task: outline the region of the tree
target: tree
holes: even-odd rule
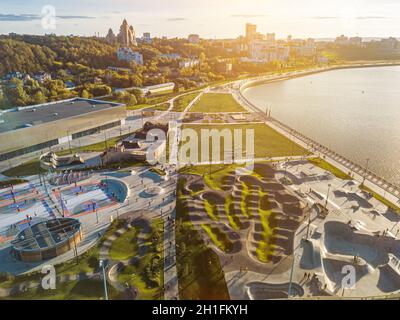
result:
[[[40,90],[36,92],[33,98],[34,105],[35,104],[43,104],[43,103],[47,102],[47,100],[45,96],[42,91],[41,92]]]
[[[137,104],[138,102],[135,96],[135,95],[128,93],[126,93],[123,98],[123,102],[127,105],[125,106],[133,106]]]
[[[8,99],[11,103],[12,105],[17,106],[24,106],[28,104],[30,99],[26,91],[24,90],[22,81],[14,78],[10,82],[6,88],[5,93]]]
[[[85,99],[91,98],[90,97],[90,95],[88,91],[84,89],[83,91],[82,89],[81,97]]]

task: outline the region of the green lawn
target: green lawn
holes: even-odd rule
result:
[[[202,224],[201,226],[203,229],[208,235],[215,245],[224,252],[227,253],[231,252],[232,248],[233,248],[233,244],[227,235],[219,229],[209,224]]]
[[[184,185],[184,180],[180,179],[178,183],[175,232],[176,231],[177,252],[176,263],[178,274],[178,278],[180,299],[185,300],[229,300],[229,294],[222,269],[217,254],[212,250],[206,246],[200,235],[189,220],[187,208],[184,204],[184,197],[181,192]]]
[[[9,299],[24,300],[99,300],[104,299],[104,291],[103,282],[98,280],[89,280],[77,281],[72,281],[58,284],[56,290],[45,290],[40,287],[27,290],[26,292],[10,296]],[[117,300],[123,297],[112,287],[108,285],[108,294],[110,300]]]
[[[131,111],[138,110],[150,107],[152,106],[149,104],[137,104],[139,105],[130,106],[126,107],[126,109]]]
[[[206,199],[204,201],[204,207],[207,213],[211,220],[217,221],[219,220],[218,213],[217,209],[215,204],[209,203],[211,202]]]
[[[256,252],[257,258],[262,262],[269,262],[269,257],[273,252],[276,246],[272,242],[274,237],[273,234],[273,229],[270,224],[272,212],[272,210],[266,209],[268,210],[262,209],[261,204],[262,198],[268,194],[263,192],[260,187],[259,192],[259,199],[258,212],[260,216],[260,219],[263,230],[261,233],[262,238],[258,245]]]
[[[137,243],[137,236],[141,229],[135,227],[125,232],[115,240],[113,241],[109,252],[111,259],[118,261],[122,261],[130,259],[137,255],[138,246]]]
[[[194,100],[199,94],[199,92],[195,92],[193,93],[187,94],[180,97],[175,100],[174,101],[174,105],[172,111],[175,112],[182,112],[186,109],[190,102]]]
[[[307,150],[303,148],[265,124],[258,123],[256,124],[239,124],[213,125],[203,124],[199,125],[187,124],[183,124],[183,129],[188,128],[193,129],[196,133],[198,138],[196,142],[199,148],[194,147],[196,144],[190,144],[190,140],[181,142],[181,147],[191,146],[193,145],[193,148],[185,148],[186,156],[194,155],[190,152],[195,152],[194,156],[200,161],[202,160],[201,153],[202,130],[204,130],[218,141],[220,142],[219,150],[220,152],[220,161],[224,160],[224,139],[222,138],[218,139],[218,133],[221,137],[223,132],[222,130],[227,129],[232,138],[231,153],[234,146],[239,144],[233,139],[234,135],[234,129],[242,129],[242,153],[244,158],[246,154],[246,130],[253,130],[254,134],[254,155],[249,155],[257,158],[280,157],[300,156],[308,154]],[[211,157],[211,152],[212,148],[218,148],[218,144],[214,145],[213,138],[209,138],[209,160]],[[207,159],[206,155],[203,156]]]
[[[169,109],[170,105],[169,103],[161,103],[163,104],[159,104],[155,106],[154,105],[154,109],[158,111],[167,111]]]
[[[4,180],[0,181],[0,188],[3,188],[20,184],[28,182],[26,181],[28,180],[20,179],[12,179],[8,180]]]
[[[122,284],[127,283],[132,286],[136,287],[139,291],[139,299],[144,300],[156,300],[163,299],[163,295],[162,288],[164,280],[163,263],[163,219],[154,219],[151,224],[151,231],[146,240],[145,245],[147,249],[144,256],[141,257],[135,264],[124,267],[118,279]],[[137,242],[136,235],[126,241],[131,246],[130,242]],[[137,248],[132,248],[132,256],[138,256]],[[155,242],[152,238],[157,239]]]
[[[47,172],[47,171],[41,168],[39,159],[34,159],[29,161],[15,167],[2,172],[3,175],[10,177],[19,177],[35,175],[40,174]]]
[[[188,111],[192,112],[211,113],[226,112],[247,112],[244,108],[238,104],[231,94],[209,93],[205,93],[207,94],[203,94],[199,101]]]
[[[373,197],[397,213],[400,214],[400,207],[394,204],[382,196],[375,192],[371,189],[365,186],[360,186],[360,189],[371,194]]]
[[[164,170],[157,168],[150,168],[149,171],[152,172],[156,173],[160,176],[166,176],[166,172]]]
[[[321,158],[313,158],[308,161],[312,163],[312,164],[321,168],[332,173],[332,174],[338,178],[345,180],[352,180],[352,177],[342,171]]]
[[[221,189],[223,182],[223,178],[230,172],[241,166],[234,164],[229,165],[219,164],[213,164],[211,165],[187,166],[181,169],[178,173],[185,174],[193,174],[203,176],[206,183],[209,187],[215,190],[223,190]]]
[[[84,146],[69,149],[61,150],[63,151],[58,151],[55,153],[59,156],[65,156],[65,155],[88,152],[102,152],[106,150],[108,148],[115,146],[118,142],[127,137],[131,135],[131,133],[120,136],[111,138],[104,141],[99,142]]]

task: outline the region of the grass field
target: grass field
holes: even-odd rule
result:
[[[144,255],[139,257],[138,249],[136,244],[137,238],[137,234],[131,234],[130,238],[125,237],[125,243],[127,247],[132,247],[132,250],[122,247],[123,243],[121,241],[121,248],[132,257],[138,257],[139,259],[132,265],[125,266],[118,279],[121,284],[127,283],[139,290],[139,299],[144,300],[158,300],[163,298],[162,287],[164,282],[163,278],[164,274],[163,269],[163,234],[163,219],[154,219],[151,224],[151,231],[147,236],[146,241],[144,244],[147,248]]]
[[[20,184],[28,182],[26,181],[28,180],[20,179],[9,179],[11,180],[6,180],[0,181],[0,188],[4,188],[17,185]]]
[[[329,163],[326,161],[320,158],[311,158],[313,159],[309,159],[309,160],[312,164],[332,173],[332,174],[338,178],[345,180],[352,180],[352,177],[351,177],[347,174]]]
[[[12,295],[9,299],[24,300],[100,300],[104,299],[104,293],[103,282],[98,280],[89,280],[74,281],[58,284],[56,290],[45,290],[40,287],[38,288],[29,289],[23,293]],[[117,300],[123,298],[113,287],[109,286],[108,287],[109,300]]]
[[[214,132],[210,131],[210,135],[216,138],[220,142],[220,146],[214,144],[210,138],[209,144],[210,146],[208,159],[210,159],[212,148],[219,148],[220,154],[220,160],[224,161],[224,139],[216,137],[216,134],[222,134],[222,130],[227,129],[231,136],[233,141],[233,146],[238,145],[237,141],[234,141],[234,129],[242,129],[242,153],[244,158],[246,155],[246,130],[254,130],[254,154],[246,157],[251,158],[287,157],[304,155],[308,154],[307,150],[298,145],[282,135],[267,125],[258,123],[256,124],[246,124],[208,125],[207,124],[195,125],[187,124],[183,125],[183,129],[188,128],[195,130],[199,141],[197,141],[198,148],[193,147],[186,151],[187,158],[191,155],[197,157],[197,161],[201,162],[202,158],[201,153],[201,146],[202,130],[218,130]],[[189,140],[181,143],[181,147],[186,145]],[[203,158],[207,159],[206,153]]]
[[[400,214],[400,207],[394,204],[382,196],[380,196],[380,195],[369,188],[365,186],[360,186],[360,189],[371,194],[374,198],[382,203],[397,213]]]
[[[137,254],[138,247],[136,238],[141,229],[133,227],[129,231],[125,232],[115,240],[112,243],[109,253],[111,259],[118,261],[122,261],[130,259]]]
[[[202,224],[201,226],[203,229],[208,235],[213,243],[221,250],[226,253],[228,253],[232,250],[233,244],[227,235],[219,229],[209,224]]]
[[[155,106],[154,105],[154,109],[158,111],[167,111],[169,109],[170,105],[169,103],[161,103],[163,104],[159,104]]]
[[[214,164],[212,165],[186,166],[179,171],[179,173],[186,174],[193,174],[203,176],[206,183],[209,187],[215,190],[222,190],[221,187],[223,178],[230,172],[241,166],[234,164],[229,165],[219,164]]]
[[[46,172],[48,172],[40,167],[40,163],[38,159],[33,159],[13,168],[7,170],[1,173],[4,175],[10,177],[20,177],[34,175],[41,174]]]
[[[271,219],[272,211],[268,209],[266,210],[262,209],[261,202],[262,197],[266,196],[267,194],[263,192],[259,188],[259,201],[258,210],[260,217],[260,219],[263,230],[261,233],[261,240],[258,245],[256,252],[257,257],[260,261],[265,263],[269,261],[269,257],[273,252],[276,246],[272,243],[273,237],[273,228],[271,228],[270,223]]]
[[[205,93],[200,99],[189,111],[190,112],[212,113],[225,112],[247,112],[244,108],[237,103],[231,94],[209,93]]]
[[[127,106],[126,109],[131,111],[138,110],[150,107],[152,106],[148,104],[139,104],[137,105],[131,106]]]
[[[194,100],[199,94],[199,92],[196,92],[188,94],[182,96],[178,98],[174,101],[174,105],[172,111],[175,112],[182,112],[186,109],[190,102]]]

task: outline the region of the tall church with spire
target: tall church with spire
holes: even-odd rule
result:
[[[122,25],[120,26],[120,30],[118,35],[116,37],[115,35],[111,28],[110,28],[106,37],[107,42],[111,44],[118,42],[122,47],[126,47],[137,46],[136,35],[134,30],[132,26],[129,26],[126,20],[127,19],[124,19]]]

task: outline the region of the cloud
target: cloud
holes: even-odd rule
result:
[[[315,17],[311,17],[311,19],[324,20],[340,19],[340,17],[336,16],[313,16]]]
[[[390,19],[389,17],[381,16],[360,16],[358,17],[355,18],[361,20],[376,19]]]
[[[168,18],[167,21],[184,21],[188,20],[188,19],[180,17],[175,17],[173,18]]]
[[[63,16],[58,16],[58,15],[55,17],[62,19],[94,19],[97,17],[87,16],[73,16],[75,15],[67,16],[69,15]],[[102,17],[105,18],[109,18],[106,16]]]
[[[260,14],[234,14],[230,15],[230,17],[235,18],[254,18],[265,17],[268,15]]]
[[[11,22],[18,21],[16,22],[27,21],[33,21],[42,19],[42,16],[37,14],[0,14],[0,22]],[[69,20],[70,19],[94,19],[95,17],[86,16],[74,15],[57,15],[56,18]]]

